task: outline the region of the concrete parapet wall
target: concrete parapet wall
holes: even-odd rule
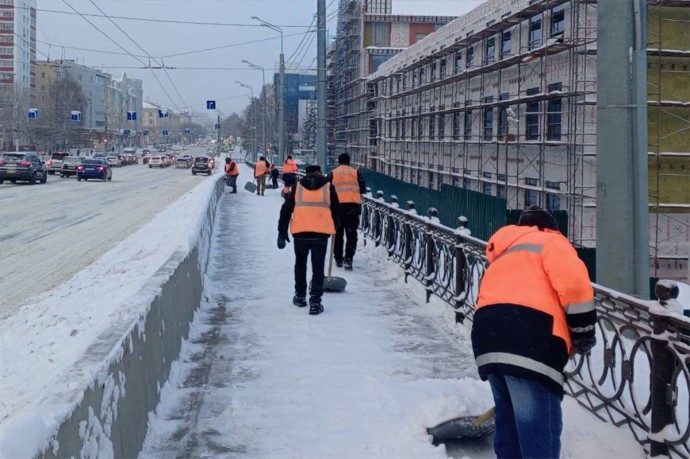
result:
[[[138,456],[146,434],[149,413],[153,411],[159,402],[161,388],[169,376],[172,362],[178,358],[182,341],[187,338],[194,313],[200,304],[204,277],[217,205],[224,186],[223,180],[218,180],[208,202],[208,207],[198,235],[190,235],[197,244],[187,250],[174,253],[143,289],[150,291],[152,300],[145,313],[103,333],[87,352],[80,363],[102,362],[103,368],[84,393],[71,398],[76,401],[73,411],[62,423],[45,450],[39,457],[50,458],[80,457],[85,458],[107,457],[134,458]]]

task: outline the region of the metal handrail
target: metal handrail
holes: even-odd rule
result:
[[[673,299],[661,298],[668,301],[647,301],[638,299],[593,283],[598,316],[597,345],[589,355],[573,357],[566,367],[566,393],[600,419],[618,426],[627,425],[636,439],[651,456],[664,454],[670,457],[690,458],[690,319],[670,312],[665,305]],[[454,308],[457,323],[473,319],[479,284],[488,264],[485,254],[486,242],[471,236],[466,229],[467,220],[461,217],[457,229],[441,225],[436,217],[437,209],[429,208],[425,216],[419,215],[413,201],[408,201],[402,210],[394,195],[386,202],[382,191],[378,191],[375,198],[369,194],[364,196],[360,230],[364,235],[364,245],[369,240],[386,249],[390,259],[403,267],[406,283],[411,276],[425,286],[427,303],[433,294]]]

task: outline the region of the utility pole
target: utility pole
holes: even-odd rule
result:
[[[649,300],[649,250],[647,106],[646,0],[621,0],[613,2],[598,2],[597,14],[599,23],[597,45],[598,50],[597,69],[597,166],[596,259],[597,283],[622,292]]]
[[[220,154],[222,150],[221,143],[221,113],[219,112],[218,111],[217,120],[218,127],[217,132],[217,156],[220,157]]]
[[[317,150],[317,161],[325,174],[327,166],[327,153],[326,120],[326,14],[326,5],[325,0],[317,0],[317,83],[317,140],[316,144]]]

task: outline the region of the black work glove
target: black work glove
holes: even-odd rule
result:
[[[284,249],[287,243],[291,242],[290,241],[290,240],[287,233],[282,233],[284,234],[279,234],[277,242],[277,245],[279,249]]]
[[[591,349],[595,347],[596,343],[596,338],[594,337],[589,338],[573,339],[572,345],[575,352],[579,354],[584,354],[588,353]]]

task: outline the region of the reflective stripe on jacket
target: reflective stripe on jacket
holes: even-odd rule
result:
[[[357,173],[356,169],[347,165],[341,165],[332,170],[332,182],[335,187],[338,197],[340,203],[352,203],[361,204],[361,197]]]
[[[561,391],[564,380],[562,373],[572,347],[572,337],[593,336],[596,319],[592,288],[586,267],[566,238],[558,232],[546,229],[540,232],[537,227],[509,225],[496,232],[489,240],[486,253],[490,263],[481,281],[472,334],[472,340],[477,364],[482,378],[493,372],[523,377],[537,377]]]
[[[255,167],[255,174],[254,172],[255,177],[259,177],[265,175],[267,171],[267,169],[266,162],[262,160],[256,162]]]
[[[290,229],[292,234],[307,232],[313,232],[332,235],[335,234],[335,227],[331,211],[330,184],[326,184],[321,188],[314,190],[307,189],[299,182],[296,186],[294,194],[295,200],[295,205],[291,222]]]

